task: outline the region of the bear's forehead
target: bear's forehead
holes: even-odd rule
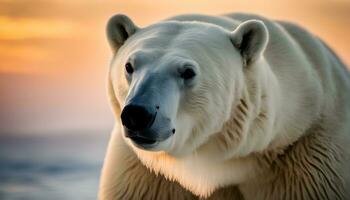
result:
[[[229,38],[225,33],[222,28],[212,25],[204,23],[196,22],[179,22],[169,21],[152,25],[142,29],[136,33],[132,39],[135,47],[139,49],[158,49],[158,50],[171,48],[190,49],[192,47],[196,48],[197,46],[206,45],[209,43],[219,43]]]
[[[197,22],[162,22],[142,29],[133,35],[131,39],[127,41],[124,48],[125,54],[128,58],[127,59],[141,60],[144,62],[166,57],[171,58],[185,58],[183,59],[194,57],[190,55],[198,54],[205,50],[208,51],[208,49],[217,47],[219,50],[226,42],[228,44],[229,38],[224,31],[217,27]]]

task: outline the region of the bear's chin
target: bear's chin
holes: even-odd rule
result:
[[[171,150],[173,142],[173,136],[171,136],[166,139],[162,141],[157,141],[151,144],[139,144],[133,141],[129,138],[124,138],[129,146],[131,146],[136,152],[139,151],[158,152],[168,152]]]

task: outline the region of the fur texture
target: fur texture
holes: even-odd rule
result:
[[[116,119],[116,124],[111,137],[102,173],[99,195],[99,199],[259,199],[350,199],[350,149],[347,145],[350,141],[350,76],[345,66],[328,46],[315,36],[295,25],[286,22],[274,21],[255,15],[235,13],[221,16],[183,15],[174,17],[144,28],[138,28],[127,16],[119,15],[112,18],[108,26],[108,37],[115,55],[111,63],[109,78],[109,93]],[[154,96],[159,96],[161,106],[160,113],[168,118],[176,128],[175,134],[151,150],[144,150],[137,147],[125,136],[120,120],[120,112],[134,93],[141,88],[146,80],[152,80],[151,88]],[[171,70],[177,67],[191,65],[197,74],[196,78],[188,85],[180,85],[178,79],[169,75]],[[140,71],[131,78],[126,77],[123,67],[133,57],[136,69]]]

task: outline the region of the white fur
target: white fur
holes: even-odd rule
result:
[[[345,72],[341,63],[336,63],[334,55],[317,39],[303,30],[288,24],[281,24],[253,15],[233,14],[218,17],[195,15],[186,15],[178,16],[145,28],[135,28],[136,32],[127,39],[124,45],[118,47],[110,71],[112,103],[117,117],[125,104],[125,100],[136,82],[129,86],[125,78],[123,68],[125,62],[137,52],[143,56],[142,65],[160,76],[166,75],[171,68],[189,60],[198,64],[199,69],[195,85],[189,90],[170,88],[167,93],[161,94],[174,96],[172,100],[166,100],[168,107],[165,112],[175,124],[177,133],[151,151],[146,151],[134,146],[127,138],[123,137],[123,131],[120,126],[113,134],[121,134],[125,141],[145,166],[155,173],[176,181],[196,195],[207,197],[220,188],[232,185],[240,185],[248,182],[263,173],[263,168],[259,163],[259,154],[272,151],[277,152],[298,141],[312,125],[322,118],[329,127],[337,121],[336,112],[345,112],[342,119],[349,122],[350,106],[344,106],[344,99],[350,100],[349,83],[349,75],[340,75]],[[342,139],[348,141],[350,128],[346,126],[343,132],[335,129],[333,134]],[[105,176],[118,169],[105,165],[104,174],[101,180],[112,179]],[[240,52],[243,36],[247,32],[251,33],[245,46],[244,53]],[[342,87],[344,91],[338,100],[336,87]],[[244,188],[241,192],[248,197],[249,189]],[[106,161],[115,155],[109,152]],[[101,188],[107,187],[104,183],[109,181],[102,181]],[[116,123],[121,123],[117,118]]]

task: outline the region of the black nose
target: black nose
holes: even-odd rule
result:
[[[128,105],[124,107],[124,108],[121,115],[122,124],[127,128],[133,131],[139,131],[144,130],[152,125],[155,119],[156,113],[153,113],[146,108],[142,106],[136,105]]]

